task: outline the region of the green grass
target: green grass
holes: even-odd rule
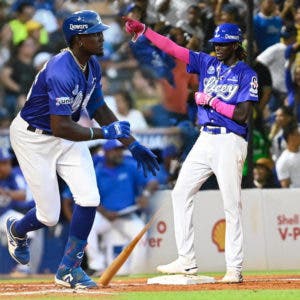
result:
[[[242,300],[296,300],[300,299],[300,290],[259,290],[253,291],[239,290],[226,290],[222,291],[212,291],[176,292],[134,292],[125,294],[121,296],[107,296],[103,295],[91,296],[74,295],[54,296],[30,296],[30,299],[55,300],[69,300],[73,299],[80,300],[96,299],[107,300]],[[24,296],[20,297],[6,297],[7,300],[14,299],[24,299]],[[26,296],[25,299],[29,299]]]
[[[186,300],[184,299],[191,300],[252,300],[296,300],[300,299],[300,290],[252,290],[248,291],[244,290],[225,290],[223,291],[206,291],[184,292],[160,292],[156,293],[150,292],[146,293],[146,292],[140,293],[142,292],[129,293],[123,296],[118,297],[118,299],[123,300]]]

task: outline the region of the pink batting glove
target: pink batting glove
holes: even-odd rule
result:
[[[201,92],[195,92],[195,101],[197,105],[199,105],[203,106],[208,105],[210,106],[212,101],[210,101],[213,97],[211,95]]]
[[[134,19],[125,16],[122,18],[126,21],[125,26],[126,33],[133,34],[132,41],[134,42],[144,33],[146,29],[146,25]]]

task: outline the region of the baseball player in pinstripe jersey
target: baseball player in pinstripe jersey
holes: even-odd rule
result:
[[[175,186],[172,193],[175,233],[176,242],[178,251],[178,258],[169,264],[157,266],[157,270],[164,273],[173,273],[194,274],[198,271],[194,247],[194,233],[192,221],[193,205],[193,195],[198,192],[200,187],[213,173],[216,175],[223,200],[226,222],[225,253],[227,272],[221,281],[228,283],[238,283],[243,281],[242,272],[243,253],[242,248],[243,239],[241,219],[241,184],[243,164],[247,153],[247,120],[254,102],[258,101],[257,90],[257,75],[244,61],[246,54],[241,45],[242,39],[242,32],[236,24],[225,23],[218,26],[215,31],[214,36],[210,41],[214,44],[216,57],[200,52],[195,52],[179,46],[167,38],[158,34],[143,24],[133,19],[126,18],[125,28],[127,32],[133,34],[134,40],[143,34],[155,45],[169,54],[187,63],[187,72],[199,74],[199,87],[195,95],[195,100],[198,106],[198,122],[201,127],[201,133],[183,164]]]
[[[50,59],[37,76],[28,94],[26,103],[20,113],[13,121],[10,130],[11,143],[25,177],[29,185],[36,203],[36,207],[29,211],[22,219],[18,220],[10,217],[7,221],[7,236],[10,255],[20,264],[28,264],[30,257],[27,242],[27,233],[43,227],[55,225],[58,221],[60,213],[60,197],[57,179],[57,172],[68,185],[73,195],[75,202],[69,236],[64,254],[55,277],[56,284],[77,289],[92,288],[97,285],[80,267],[88,236],[94,220],[96,209],[100,200],[92,159],[86,143],[77,143],[77,141],[85,141],[102,138],[107,139],[118,139],[131,151],[132,155],[143,169],[145,174],[149,171],[155,174],[158,165],[155,155],[148,149],[137,142],[130,134],[130,123],[123,121],[118,121],[104,102],[100,85],[101,73],[100,67],[95,55],[103,56],[103,31],[109,29],[107,25],[103,24],[99,15],[95,11],[84,10],[72,14],[64,20],[63,29],[68,48]],[[95,119],[102,127],[98,128],[86,128],[76,123],[83,111],[87,111],[90,117]]]

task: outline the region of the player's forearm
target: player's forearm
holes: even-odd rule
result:
[[[186,63],[187,65],[189,62],[189,50],[186,48],[180,46],[168,38],[164,36],[157,33],[149,28],[147,28],[144,34],[154,45],[168,54]]]
[[[50,120],[52,132],[54,136],[73,141],[85,141],[97,139],[103,139],[104,137],[103,133],[101,128],[92,128],[84,127],[77,123],[72,120],[70,116],[51,115]]]
[[[241,124],[245,124],[247,121],[252,112],[252,110],[253,106],[252,101],[247,101],[239,103],[238,103],[235,107],[232,119],[238,123]]]

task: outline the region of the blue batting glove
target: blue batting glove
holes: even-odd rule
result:
[[[109,139],[126,138],[130,136],[130,126],[129,122],[125,121],[116,121],[106,126],[102,126],[102,129],[103,135],[105,139]]]
[[[147,172],[150,171],[155,177],[157,171],[159,170],[159,165],[157,161],[157,156],[149,149],[139,143],[139,142],[135,141],[128,146],[128,148],[132,154],[133,157],[137,162],[139,170],[142,167],[144,174],[145,177],[147,177]]]

